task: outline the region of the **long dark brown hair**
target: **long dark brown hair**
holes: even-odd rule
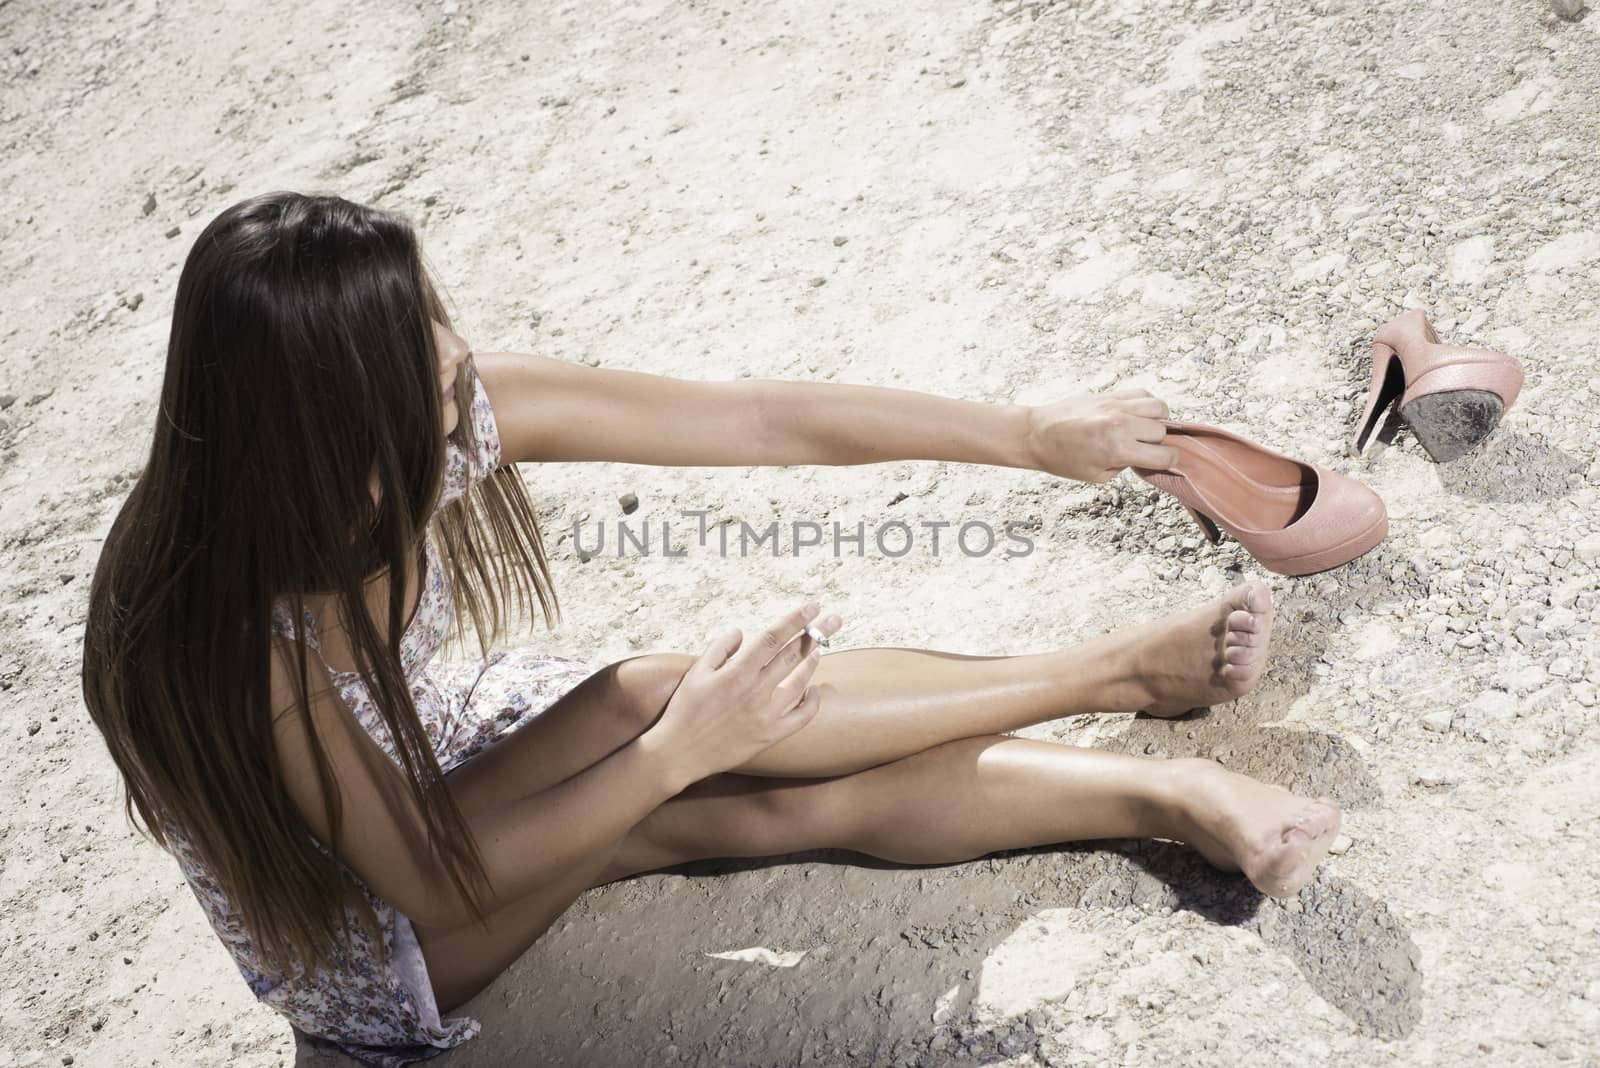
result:
[[[443,779],[400,664],[406,571],[415,564],[430,522],[458,607],[454,641],[463,645],[469,617],[483,654],[505,635],[508,588],[531,623],[535,597],[548,627],[560,616],[535,513],[515,465],[506,465],[459,500],[435,511],[447,458],[433,321],[451,323],[410,224],[392,213],[332,197],[271,192],[223,210],[196,239],[179,279],[153,441],[147,462],[109,531],[92,582],[84,645],[82,695],[125,781],[127,816],[168,849],[174,828],[234,904],[263,963],[283,971],[326,964],[350,936],[346,904],[370,927],[375,918],[340,863],[338,835],[323,851],[285,790],[273,740],[270,677],[272,603],[281,596],[302,620],[305,594],[337,594],[356,661],[397,750],[397,761],[425,820],[433,851],[481,920],[485,874],[476,844]],[[449,436],[471,456],[478,445],[469,411],[477,371],[469,358],[457,371],[458,425]],[[386,640],[366,610],[365,588],[375,574],[390,575]],[[339,827],[339,793],[314,727],[311,743],[332,827]],[[308,659],[298,644],[297,698],[307,722]]]

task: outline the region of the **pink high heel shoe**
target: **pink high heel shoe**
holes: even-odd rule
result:
[[[1410,310],[1389,321],[1377,333],[1372,343],[1372,383],[1367,407],[1351,440],[1351,453],[1360,455],[1383,415],[1398,399],[1400,415],[1435,462],[1446,462],[1464,455],[1492,432],[1518,396],[1524,377],[1518,360],[1495,350],[1466,348],[1442,343],[1422,311]]]
[[[1308,575],[1341,566],[1374,548],[1387,534],[1387,511],[1381,498],[1366,485],[1323,467],[1292,459],[1216,427],[1169,421],[1162,444],[1176,449],[1179,459],[1170,470],[1133,469],[1139,477],[1178,499],[1214,545],[1225,530],[1268,570],[1290,576]]]

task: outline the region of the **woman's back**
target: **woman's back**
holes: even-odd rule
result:
[[[442,775],[495,729],[467,723],[467,701],[502,634],[510,585],[553,624],[554,597],[532,503],[513,469],[500,478],[501,440],[468,344],[454,332],[411,225],[399,215],[333,197],[274,192],[240,201],[208,224],[192,245],[179,278],[150,455],[103,544],[90,591],[82,675],[84,702],[125,782],[128,813],[171,851],[253,991],[308,1031],[384,1059],[396,1048],[449,1046],[473,1027],[469,1021],[438,1022],[409,923],[390,902],[421,916],[436,882],[475,915],[485,871],[468,822]],[[486,659],[460,666],[432,663],[451,633],[464,638],[470,620]]]
[[[333,1039],[361,1058],[382,1064],[402,1064],[401,1047],[414,1044],[410,1057],[458,1044],[478,1033],[475,1021],[463,1018],[440,1022],[420,951],[409,921],[346,869],[350,878],[373,911],[382,945],[374,941],[355,910],[346,909],[351,938],[348,950],[341,949],[331,967],[315,975],[284,974],[265,966],[236,907],[175,824],[169,821],[164,825],[171,850],[216,934],[229,951],[255,996],[284,1014],[304,1032]],[[454,621],[454,601],[430,528],[421,553],[417,599],[400,643],[402,663],[423,727],[443,764],[461,727],[462,682],[481,667],[475,664],[448,665],[431,671]],[[397,759],[395,745],[360,674],[333,668],[322,656],[329,645],[308,608],[298,626],[286,598],[279,598],[272,609],[272,633],[280,651],[290,651],[297,640],[305,643],[314,672],[319,670],[368,734],[391,759]],[[448,505],[500,466],[500,441],[482,382],[474,374],[471,410],[478,448],[472,456],[451,442],[438,508]],[[274,708],[293,705],[294,693],[282,678],[272,694]],[[310,679],[314,691],[321,680]]]

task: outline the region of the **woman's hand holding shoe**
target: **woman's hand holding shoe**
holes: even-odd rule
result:
[[[1030,409],[1028,436],[1030,452],[1038,469],[1054,475],[1092,483],[1105,483],[1129,466],[1164,470],[1177,460],[1176,450],[1161,444],[1166,434],[1167,405],[1144,389],[1128,388],[1102,394],[1086,394]]]

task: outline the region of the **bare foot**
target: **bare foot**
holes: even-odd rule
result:
[[[1139,643],[1134,662],[1143,701],[1138,707],[1156,716],[1178,716],[1194,708],[1226,703],[1246,694],[1254,687],[1265,666],[1272,622],[1271,590],[1265,583],[1259,580],[1240,585],[1220,597],[1189,612],[1151,625]]]
[[[1175,804],[1186,832],[1179,836],[1220,869],[1242,871],[1256,888],[1268,896],[1291,897],[1308,884],[1338,833],[1342,817],[1338,804],[1329,798],[1306,799],[1275,785],[1263,783],[1206,760],[1173,761],[1177,795]]]

